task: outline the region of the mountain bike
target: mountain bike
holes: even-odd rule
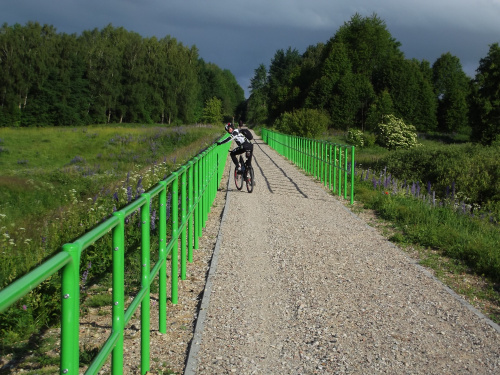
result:
[[[253,189],[255,185],[254,180],[254,171],[251,165],[251,158],[252,154],[250,150],[245,152],[246,161],[244,162],[241,154],[239,158],[239,163],[241,167],[240,173],[236,168],[234,174],[236,188],[240,191],[243,187],[243,182],[245,180],[248,193],[252,193]]]

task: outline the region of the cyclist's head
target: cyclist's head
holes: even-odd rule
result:
[[[225,130],[230,133],[234,129],[231,123],[227,123],[225,126]],[[231,131],[228,130],[231,129]]]

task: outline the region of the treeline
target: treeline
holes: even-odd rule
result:
[[[203,121],[203,111],[206,102],[215,98],[220,101],[223,115],[228,118],[237,117],[244,101],[244,93],[232,73],[200,58],[196,46],[188,47],[169,36],[159,39],[155,37],[144,38],[139,34],[109,25],[101,30],[83,31],[81,35],[58,33],[53,26],[30,22],[24,26],[4,24],[0,30],[0,126],[69,126],[99,123],[137,123],[184,124]]]
[[[327,42],[309,46],[303,54],[292,48],[277,50],[268,70],[262,63],[256,70],[250,85],[251,95],[248,101],[247,122],[273,126],[284,114],[306,109],[324,112],[329,118],[329,127],[337,129],[359,129],[363,131],[372,131],[385,115],[393,115],[416,127],[419,132],[459,133],[486,144],[499,140],[500,127],[500,48],[498,44],[491,45],[488,55],[480,61],[476,76],[472,80],[464,73],[459,59],[449,53],[444,53],[431,65],[427,60],[405,59],[399,43],[392,37],[383,20],[374,15],[370,17],[362,17],[357,13],[337,31]]]

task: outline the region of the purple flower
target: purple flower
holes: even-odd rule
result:
[[[27,310],[27,306],[25,304],[24,306],[23,304],[22,309],[26,311]]]
[[[127,201],[129,204],[132,200],[132,189],[130,185],[127,188]]]
[[[156,212],[156,210],[153,210],[151,216],[151,230],[154,230],[155,228]]]

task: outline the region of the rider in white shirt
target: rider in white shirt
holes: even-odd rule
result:
[[[251,151],[250,159],[249,157],[250,163],[253,155],[253,144],[237,129],[235,129],[231,123],[225,124],[225,130],[232,136],[227,138],[220,142],[217,142],[217,145],[223,144],[229,142],[233,140],[237,143],[237,147],[230,152],[230,156],[238,171],[241,171],[241,167],[236,156],[241,154],[247,151]]]

